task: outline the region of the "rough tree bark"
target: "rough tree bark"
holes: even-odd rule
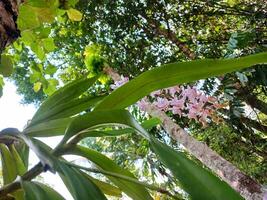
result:
[[[20,32],[17,27],[16,21],[18,16],[18,7],[21,2],[20,0],[0,0],[0,55],[6,47],[14,41],[20,36]]]
[[[246,175],[231,163],[226,160],[207,146],[206,144],[201,142],[197,140],[188,133],[177,124],[169,117],[163,112],[150,103],[148,101],[144,109],[150,116],[155,117],[161,120],[163,127],[170,135],[173,139],[181,144],[186,148],[188,152],[194,156],[215,173],[223,180],[228,183],[231,187],[241,194],[245,199],[250,200],[262,200],[264,195],[264,187],[248,176]],[[112,68],[107,67],[103,70],[107,74],[115,81],[122,80],[119,74],[115,72]]]

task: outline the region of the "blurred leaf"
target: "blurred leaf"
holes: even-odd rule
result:
[[[65,200],[61,195],[51,188],[41,183],[36,182],[22,181],[21,183],[23,190],[25,194],[25,200]]]
[[[36,13],[40,23],[52,23],[54,20],[56,16],[56,9],[51,7],[49,8],[46,7],[42,8],[35,7],[35,9],[34,7],[35,13]]]
[[[83,16],[81,12],[75,9],[71,8],[68,10],[67,9],[67,14],[70,20],[75,21],[81,21],[82,20],[82,16]]]
[[[34,7],[30,6],[26,4],[21,4],[19,10],[20,12],[18,16],[17,22],[19,30],[23,31],[29,29],[33,29],[40,26],[40,23],[36,13]]]
[[[42,40],[43,45],[45,49],[47,52],[51,52],[55,50],[56,46],[55,47],[54,40],[51,38],[46,38]]]
[[[50,7],[55,5],[56,3],[57,5],[57,1],[55,0],[27,0],[27,4],[34,7]]]
[[[11,75],[13,71],[13,65],[11,57],[7,55],[1,55],[0,60],[0,74],[1,74],[5,77],[7,77]]]
[[[44,72],[45,72],[45,74],[53,75],[57,70],[57,69],[58,68],[53,65],[49,64],[46,68]]]
[[[36,36],[32,30],[26,30],[22,32],[21,35],[21,39],[26,45],[30,46],[32,44],[30,43],[36,42]]]
[[[45,93],[46,94],[49,96],[50,96],[57,90],[58,80],[53,78],[51,78],[47,80],[48,85],[46,86],[48,87],[44,87],[43,90]]]
[[[34,42],[36,43],[31,43],[31,47],[30,45],[32,51],[35,53],[38,58],[42,61],[45,59],[45,53],[41,45],[39,44],[41,43],[38,43]]]
[[[33,88],[34,92],[38,92],[41,88],[42,84],[41,82],[38,82],[34,83],[34,84]]]
[[[227,0],[226,2],[232,7],[236,5],[238,2],[238,0]]]

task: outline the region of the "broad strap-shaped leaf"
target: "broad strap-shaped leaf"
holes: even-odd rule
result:
[[[93,107],[103,99],[104,97],[99,96],[95,97],[86,97],[74,99],[70,101],[66,101],[66,103],[61,104],[57,106],[53,109],[48,112],[42,117],[47,118],[50,120],[54,119],[63,118],[69,117],[79,113],[87,110],[88,109]]]
[[[235,200],[242,200],[243,198],[235,191],[228,185],[210,172],[202,167],[198,165],[187,157],[181,152],[176,151],[164,144],[160,142],[155,139],[151,139],[151,145],[153,150],[157,154],[164,165],[170,169],[173,174],[180,182],[185,191],[189,193],[190,199],[195,200],[224,200],[228,199]]]
[[[42,183],[25,181],[21,181],[21,184],[24,192],[24,196],[25,200],[65,200],[60,194],[51,188],[43,184]]]
[[[16,179],[17,175],[17,170],[15,162],[11,153],[8,148],[5,144],[0,144],[1,158],[2,166],[2,172],[4,185],[10,183]]]
[[[136,129],[140,132],[149,137],[146,131],[144,131],[142,127],[138,124],[128,111],[124,110],[111,110],[107,111],[99,111],[95,112],[95,111],[76,117],[73,120],[70,124],[66,131],[65,135],[61,143],[63,143],[73,136],[81,132],[81,131],[85,131],[90,128],[90,129],[94,129],[105,126],[110,125],[110,126],[114,125],[118,125],[122,126],[129,127]]]
[[[124,128],[122,129],[104,130],[91,130],[83,132],[82,136],[81,134],[80,136],[80,140],[84,138],[91,137],[114,137],[126,134],[136,133],[135,129],[131,128]],[[143,122],[141,125],[144,129],[150,129],[157,125],[161,123],[162,122],[158,119],[156,118],[152,118]]]
[[[26,169],[28,169],[29,159],[29,147],[23,142],[18,142],[20,143],[16,143],[14,144],[15,148],[17,151],[20,157],[21,158]]]
[[[90,179],[102,192],[107,195],[117,197],[122,197],[122,192],[119,188],[114,186],[110,184],[99,180],[87,174],[83,173],[86,177]]]
[[[100,168],[107,171],[116,173],[133,178],[135,178],[133,174],[117,165],[114,161],[110,160],[109,158],[98,152],[91,149],[86,148],[84,147],[78,146],[73,149],[69,150],[67,153],[81,156],[86,158],[97,165]],[[142,186],[138,184],[127,181],[113,177],[109,176],[107,176],[111,181],[130,197],[135,200],[152,200],[152,198],[146,189]]]
[[[104,131],[100,130],[91,130],[85,131],[81,134],[83,135],[79,135],[79,141],[85,138],[90,137],[113,137],[122,136],[120,135],[135,133],[135,130],[131,128],[122,128],[124,129],[112,130],[108,130]]]
[[[20,156],[15,148],[14,144],[10,144],[9,147],[9,148],[5,145],[4,144],[0,144],[1,155],[2,167],[1,165],[3,180],[5,185],[14,181],[18,175],[22,175],[26,172],[26,168]],[[15,197],[16,200],[24,200],[22,190],[18,190],[11,193],[11,196]]]
[[[59,161],[57,167],[58,165],[57,171],[66,186],[75,200],[81,200],[85,199],[96,200],[107,200],[105,196],[99,188],[89,179],[77,170],[67,165],[63,162]]]
[[[31,126],[45,119],[47,120],[47,118],[43,116],[50,115],[46,113],[49,113],[59,105],[63,104],[72,100],[78,97],[83,93],[91,86],[94,84],[98,77],[94,77],[89,79],[87,78],[83,78],[70,83],[63,87],[58,90],[43,103],[37,111],[32,119],[32,120],[29,126]]]
[[[58,119],[52,120],[45,122],[39,123],[30,127],[26,128],[23,132],[29,136],[34,137],[46,137],[62,135],[65,133],[66,129],[71,121],[72,121],[72,118],[62,118]]]
[[[263,63],[267,63],[267,52],[233,59],[208,59],[198,60],[186,62],[182,62],[167,64],[157,68],[145,72],[136,78],[127,83],[114,91],[101,102],[96,108],[96,110],[103,110],[112,108],[115,109],[120,109],[125,108],[133,104],[143,97],[147,95],[156,90],[173,86],[179,84],[186,83],[231,72],[245,68],[257,64]]]
[[[17,169],[17,174],[21,176],[27,171],[27,168],[26,168],[24,163],[21,157],[20,158],[20,154],[17,151],[14,145],[15,144],[11,144],[9,150],[10,148],[10,151],[12,155],[14,162],[15,165]]]

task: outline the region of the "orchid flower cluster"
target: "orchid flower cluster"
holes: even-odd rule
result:
[[[200,123],[205,127],[206,127],[208,123],[212,121],[216,123],[220,123],[221,119],[216,113],[216,109],[217,110],[226,106],[223,104],[219,103],[215,97],[209,96],[204,93],[193,86],[176,86],[168,88],[152,92],[149,96],[144,98],[140,100],[137,104],[140,109],[144,111],[149,101],[159,109],[165,112],[170,112],[174,115],[178,115],[180,117],[186,117],[190,119]],[[129,77],[124,77],[122,76],[120,81],[115,82],[111,87],[114,90],[121,86],[129,81]]]

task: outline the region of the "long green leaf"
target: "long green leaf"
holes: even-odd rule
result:
[[[87,137],[114,137],[122,135],[127,134],[135,133],[136,131],[132,128],[122,128],[124,129],[104,130],[91,130],[83,132],[83,133],[79,138],[80,140]],[[150,129],[155,126],[161,123],[162,122],[158,119],[156,118],[152,118],[145,121],[141,124],[142,127],[146,129]]]
[[[67,129],[64,137],[62,141],[62,143],[66,142],[68,139],[82,131],[85,131],[90,128],[91,129],[95,129],[102,126],[113,125],[121,125],[137,129],[141,132],[148,137],[147,132],[143,131],[143,129],[134,119],[128,111],[124,110],[110,110],[108,111],[103,111],[93,112],[95,111],[77,117],[72,121]]]
[[[49,118],[50,120],[55,119],[69,117],[91,108],[101,101],[104,97],[100,97],[102,96],[98,97],[87,97],[74,99],[58,106],[54,109],[49,112],[44,118]]]
[[[65,200],[61,195],[51,188],[43,184],[36,182],[22,181],[21,184],[24,191],[25,196],[25,200]]]
[[[28,169],[29,159],[29,147],[23,142],[18,142],[20,143],[16,143],[14,144],[15,148],[23,162],[24,165],[26,169]]]
[[[9,146],[10,150],[10,151],[12,155],[15,165],[16,166],[18,175],[22,176],[27,170],[27,168],[26,168],[22,159],[16,149],[14,145],[15,144],[11,144],[10,148]]]
[[[74,169],[71,167],[62,162],[58,162],[58,166],[57,170],[60,176],[68,189],[75,200],[81,200],[85,199],[96,200],[107,200],[105,196],[97,186],[89,179],[85,176],[81,174],[78,170]]]
[[[51,110],[55,109],[56,106],[66,103],[66,101],[70,101],[78,97],[87,90],[90,86],[94,84],[98,77],[94,77],[89,79],[87,78],[83,78],[70,83],[58,90],[42,104],[35,114],[29,126],[31,126],[43,120],[43,119],[47,119],[46,116],[51,114],[48,114],[52,111]]]
[[[2,165],[2,172],[4,184],[5,185],[14,181],[17,175],[17,170],[15,162],[11,153],[6,145],[2,144],[0,144],[1,157]]]
[[[192,200],[224,200],[228,199],[235,200],[242,200],[243,198],[235,191],[231,187],[207,170],[199,166],[191,160],[186,157],[183,153],[176,151],[164,144],[159,142],[154,139],[151,140],[151,145],[153,149],[160,159],[171,171],[175,177],[179,180],[186,192],[188,192]]]
[[[77,147],[68,151],[67,153],[82,156],[86,158],[94,163],[100,168],[104,170],[112,172],[131,177],[131,178],[135,178],[133,174],[117,165],[114,161],[110,160],[109,158],[94,150],[79,146],[77,146]],[[116,178],[109,176],[107,177],[124,192],[130,197],[135,200],[152,200],[152,198],[148,192],[144,187],[140,185],[135,183],[131,183],[127,181]]]
[[[151,70],[144,73],[114,91],[101,102],[94,110],[103,110],[112,108],[115,109],[120,109],[125,108],[133,104],[143,97],[147,95],[156,90],[164,88],[173,86],[179,84],[186,83],[202,79],[219,75],[231,72],[245,68],[257,64],[263,63],[267,63],[267,53],[261,53],[253,55],[232,59],[208,59],[185,62],[181,62],[168,64],[162,66]]]
[[[122,191],[118,188],[110,184],[99,180],[94,178],[91,176],[87,174],[84,175],[91,180],[104,194],[116,197],[122,197]]]
[[[65,133],[66,129],[71,121],[72,121],[72,118],[60,118],[62,119],[57,119],[45,122],[39,123],[33,126],[27,128],[22,132],[29,136],[34,137],[46,137],[62,135]]]

